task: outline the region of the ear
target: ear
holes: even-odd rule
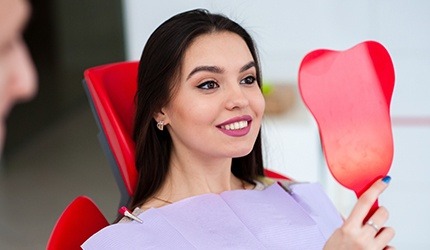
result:
[[[164,109],[164,108],[160,110],[162,111],[157,112],[154,114],[154,118],[156,122],[162,121],[164,124],[165,125],[169,124],[170,122],[170,120],[167,114],[166,113],[165,111],[164,113]]]

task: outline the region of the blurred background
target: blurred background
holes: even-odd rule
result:
[[[328,172],[320,147],[318,129],[313,119],[302,103],[297,91],[297,73],[300,62],[306,53],[319,48],[345,50],[365,40],[376,40],[383,44],[391,54],[396,72],[396,81],[391,108],[395,149],[394,159],[390,174],[394,178],[379,203],[388,207],[391,213],[389,224],[396,228],[397,234],[392,244],[399,249],[428,249],[430,245],[426,226],[430,224],[430,199],[426,192],[430,187],[426,179],[430,172],[430,85],[427,74],[430,69],[430,2],[422,0],[404,1],[399,0],[325,1],[308,0],[304,1],[190,1],[92,0],[86,1],[41,0],[32,2],[33,14],[26,31],[25,37],[39,73],[39,93],[33,101],[15,107],[8,120],[8,130],[4,156],[0,168],[0,249],[44,249],[52,228],[64,208],[78,195],[86,195],[92,198],[111,221],[115,218],[119,194],[107,161],[97,139],[98,131],[81,83],[84,70],[92,66],[124,60],[138,60],[144,44],[154,29],[165,20],[175,14],[189,9],[202,8],[225,14],[245,27],[253,35],[259,49],[264,80],[281,90],[281,96],[266,96],[271,103],[263,124],[265,162],[268,167],[300,181],[320,181],[340,211],[347,217],[355,200],[354,195],[336,183]]]

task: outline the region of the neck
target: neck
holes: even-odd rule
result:
[[[189,197],[207,193],[220,193],[226,191],[245,188],[243,182],[234,176],[231,171],[232,158],[196,160],[190,159],[190,157],[180,158],[173,154],[172,155],[170,169],[167,179],[163,186],[156,196],[173,202]]]

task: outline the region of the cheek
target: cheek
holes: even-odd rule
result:
[[[172,104],[170,109],[169,116],[171,119],[172,125],[181,126],[186,125],[195,127],[199,125],[207,125],[212,123],[216,118],[218,113],[219,105],[207,100],[190,96],[176,99]]]
[[[252,108],[257,115],[257,117],[262,118],[265,108],[265,100],[261,92],[260,91],[254,95],[251,100],[251,104]]]

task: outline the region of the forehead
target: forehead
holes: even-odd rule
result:
[[[214,33],[205,34],[198,37],[192,42],[184,54],[183,69],[186,70],[197,66],[206,65],[233,67],[241,67],[253,59],[252,55],[244,39],[235,33],[229,32],[212,32]],[[222,64],[224,65],[217,65]]]
[[[10,39],[12,39],[16,36],[20,35],[22,29],[28,18],[30,10],[28,2],[25,0],[0,0],[0,44]]]

